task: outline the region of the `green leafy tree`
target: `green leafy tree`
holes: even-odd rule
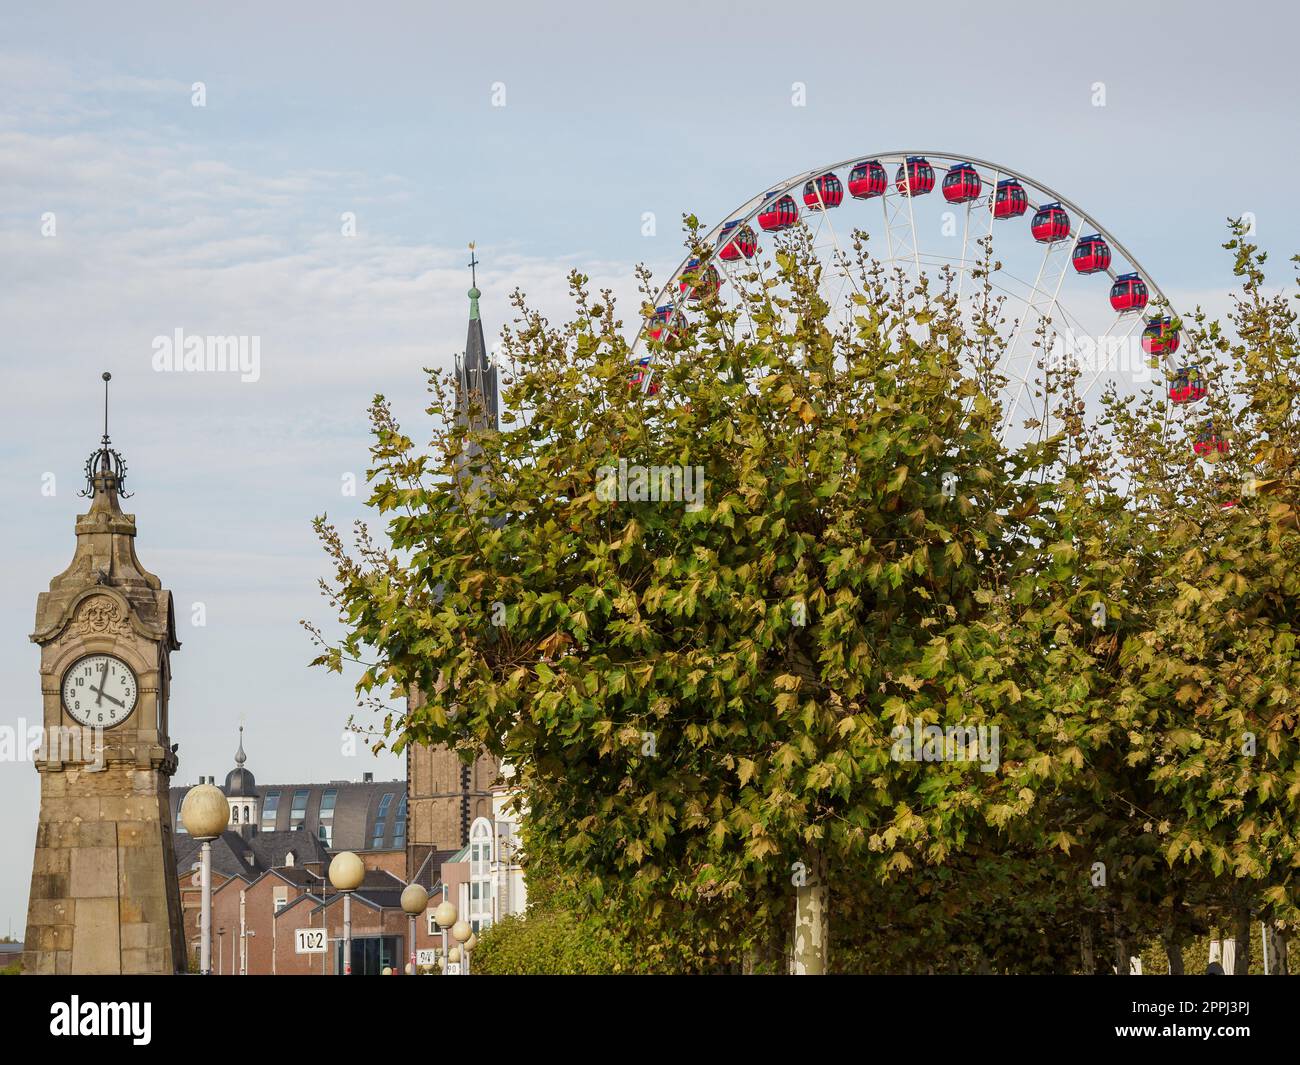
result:
[[[420,689],[425,704],[390,727],[395,747],[414,741],[488,748],[519,769],[535,851],[561,856],[590,906],[615,905],[630,913],[647,959],[674,958],[687,967],[723,964],[783,942],[797,886],[879,879],[947,860],[977,828],[1003,826],[1033,808],[1032,770],[982,772],[970,762],[896,759],[894,728],[996,726],[1008,737],[1024,737],[1027,705],[1004,584],[1035,536],[1028,521],[1045,490],[1032,474],[1052,460],[1051,443],[1007,450],[998,433],[995,306],[972,335],[956,313],[952,290],[908,292],[861,257],[852,322],[836,326],[817,289],[817,266],[805,236],[783,244],[775,259],[778,279],[729,309],[708,303],[691,323],[654,342],[657,395],[628,388],[629,349],[608,292],[594,298],[574,276],[575,318],[557,329],[517,298],[518,327],[506,337],[513,368],[505,391],[506,427],[490,440],[451,431],[454,397],[435,376],[432,448],[420,451],[376,400],[371,504],[387,522],[385,547],[363,533],[355,559],[325,521],[319,529],[337,567],[332,591],[348,636],[318,660],[337,669],[345,658],[371,658],[360,692]],[[608,498],[621,465],[704,473],[698,500],[653,501],[634,472],[623,498]]]

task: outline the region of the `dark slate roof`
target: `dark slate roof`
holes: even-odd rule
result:
[[[418,883],[432,894],[435,887],[440,881],[440,873],[442,864],[450,859],[458,851],[454,850],[431,850],[420,866],[414,878],[414,882]]]
[[[228,830],[212,843],[212,866],[215,871],[226,877],[238,876],[250,881],[272,869],[283,872],[287,854],[293,852],[295,865],[289,868],[291,873],[308,873],[297,868],[306,863],[328,863],[329,853],[321,842],[304,829],[299,831],[254,833],[246,840],[235,830]],[[200,845],[193,837],[179,833],[173,836],[178,871],[184,872],[198,862]]]
[[[241,766],[233,769],[228,773],[223,790],[228,797],[249,797],[256,793],[255,779],[250,771]]]
[[[237,832],[227,831],[211,842],[212,870],[225,877],[240,877],[251,882],[258,874],[249,858],[249,849]],[[196,866],[200,859],[200,843],[186,834],[176,834],[173,839],[178,872],[182,873]]]
[[[396,780],[384,782],[337,781],[321,784],[282,784],[254,785],[248,790],[257,798],[260,817],[257,832],[249,834],[255,839],[269,831],[287,832],[298,826],[319,839],[322,802],[333,791],[335,799],[330,851],[405,849],[405,781]],[[179,820],[180,805],[189,786],[170,788],[171,810],[178,837],[183,838]],[[273,818],[267,819],[267,799],[273,795],[278,799]],[[294,815],[295,797],[303,796],[300,814]]]

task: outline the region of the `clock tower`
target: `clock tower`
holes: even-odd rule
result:
[[[167,790],[178,761],[168,736],[169,655],[178,648],[171,595],[135,556],[135,517],[120,510],[126,466],[110,444],[107,427],[107,383],[111,376],[105,372],[105,433],[86,465],[88,512],[76,518],[76,548],[70,565],[39,595],[32,641],[40,645],[44,740],[36,759],[41,797],[25,944],[24,971],[30,974],[168,974],[186,970],[187,964]]]

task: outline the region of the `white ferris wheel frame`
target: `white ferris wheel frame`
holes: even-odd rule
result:
[[[821,203],[821,185],[813,184],[820,205],[802,205],[800,195],[808,182],[866,161],[878,161],[886,170],[886,187],[878,197],[882,206],[887,256],[880,261],[886,266],[911,266],[919,276],[925,267],[942,265],[931,258],[957,263],[957,296],[960,301],[965,274],[977,260],[971,253],[984,240],[993,238],[998,182],[1012,178],[1022,185],[1028,199],[1026,214],[1055,202],[1067,211],[1071,230],[1059,240],[1044,242],[1037,275],[1024,302],[999,369],[1008,372],[1030,318],[1053,319],[1057,313],[1073,318],[1060,301],[1060,290],[1071,264],[1073,250],[1083,234],[1100,234],[1112,252],[1111,263],[1102,271],[1113,284],[1122,273],[1136,272],[1148,288],[1149,302],[1145,308],[1117,313],[1102,339],[1126,323],[1129,337],[1154,306],[1174,315],[1170,300],[1133,254],[1105,227],[1072,200],[1019,170],[973,156],[945,151],[914,150],[869,152],[800,172],[753,195],[707,232],[703,244],[717,249],[728,224],[752,225],[765,204],[792,195],[800,212],[800,224],[817,226],[813,236],[815,244],[824,225],[842,263],[847,264],[828,209]],[[889,178],[890,167],[901,166],[906,181],[908,158],[923,157],[934,169],[936,187],[941,185],[943,173],[957,163],[968,163],[980,174],[981,194],[965,203],[947,203],[950,208],[965,207],[960,257],[925,255],[918,240],[912,195],[898,191],[895,178]],[[687,255],[655,296],[655,307],[671,303],[675,308],[690,298],[689,290],[672,296],[695,257]],[[1018,394],[1004,415],[1004,431],[1018,409],[1026,389],[1033,387],[1025,377],[1017,376]],[[652,351],[639,384],[643,394],[649,390],[655,368]],[[635,355],[646,329],[643,323],[631,347]],[[1168,351],[1161,359],[1168,371],[1177,366]],[[731,264],[719,259],[728,279],[735,285]],[[1116,270],[1117,257],[1129,265],[1129,270]],[[1187,353],[1195,354],[1195,347],[1188,339]],[[811,211],[816,223],[806,218]],[[1026,281],[1007,275],[1022,284]]]

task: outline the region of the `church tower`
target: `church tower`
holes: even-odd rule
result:
[[[187,965],[167,787],[178,761],[168,733],[169,655],[178,648],[171,594],[141,564],[135,552],[136,518],[120,509],[126,467],[108,437],[107,392],[110,375],[105,372],[105,428],[102,443],[86,463],[88,512],[76,518],[76,549],[70,565],[39,595],[32,639],[41,649],[40,671],[45,739],[36,759],[41,796],[25,943],[24,972],[32,974],[168,974],[185,970]]]
[[[500,773],[498,760],[482,751],[470,766],[463,763],[455,752],[445,746],[428,747],[411,744],[407,749],[408,842],[407,847],[408,879],[416,877],[432,852],[456,850],[468,843],[470,826],[476,817],[492,817],[491,788]],[[464,357],[456,362],[458,383],[457,424],[467,428],[496,430],[499,426],[498,413],[497,371],[488,356],[479,311],[480,292],[476,285],[476,261],[471,243],[471,277],[469,326]],[[417,691],[407,697],[410,708],[421,706],[422,697]]]

